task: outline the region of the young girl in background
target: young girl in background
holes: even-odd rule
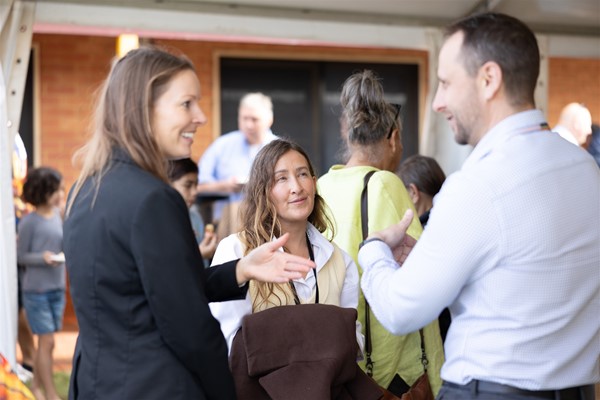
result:
[[[214,228],[211,224],[205,225],[200,214],[194,206],[197,193],[198,176],[199,170],[197,164],[189,158],[183,159],[171,160],[169,164],[169,169],[168,176],[171,186],[179,192],[183,198],[189,210],[190,219],[198,245],[206,267],[210,266],[209,262],[212,258],[215,252],[218,241]]]
[[[30,171],[23,186],[23,199],[34,207],[34,211],[24,216],[18,225],[17,255],[18,263],[25,267],[22,285],[23,302],[32,332],[38,336],[38,346],[34,360],[34,368],[35,372],[32,385],[32,391],[36,399],[59,400],[52,378],[53,364],[54,333],[61,329],[65,302],[65,263],[63,251],[63,233],[61,209],[64,197],[64,189],[61,175],[57,170],[47,167],[40,167]]]

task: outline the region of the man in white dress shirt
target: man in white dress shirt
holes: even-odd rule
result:
[[[451,309],[452,321],[445,344],[446,361],[440,373],[445,382],[437,398],[446,400],[483,399],[533,399],[594,400],[593,384],[600,381],[600,171],[591,156],[550,132],[542,113],[535,109],[534,92],[539,70],[539,52],[534,33],[519,20],[502,14],[486,13],[465,18],[449,27],[439,57],[439,85],[433,104],[434,110],[446,116],[458,143],[471,145],[475,148],[460,170],[448,178],[435,200],[427,228],[417,243],[404,234],[407,224],[399,224],[372,234],[361,246],[358,260],[364,270],[360,284],[378,320],[392,332],[400,335],[417,330],[436,318],[446,305]]]

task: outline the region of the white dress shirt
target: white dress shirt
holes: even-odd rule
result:
[[[244,300],[237,300],[214,303],[209,304],[213,315],[220,322],[222,331],[226,339],[229,351],[235,335],[241,326],[241,322],[243,317],[252,313],[252,304],[248,293]],[[355,263],[347,253],[341,250],[346,266],[346,274],[340,298],[340,307],[357,309],[359,292],[359,274]],[[313,249],[314,259],[318,273],[333,255],[334,246],[309,222],[307,232]],[[212,265],[217,265],[243,257],[244,248],[237,234],[233,234],[220,241],[212,261]],[[317,282],[313,273],[309,272],[305,278],[300,278],[293,281],[298,296],[301,300],[311,298]],[[362,350],[362,338],[360,326],[357,321],[357,340]]]
[[[577,146],[579,146],[578,140],[576,138],[570,130],[569,130],[565,127],[561,125],[557,125],[554,129],[553,127],[553,132],[557,133],[563,138],[569,142]]]
[[[444,307],[450,306],[452,321],[445,345],[446,359],[441,375],[445,381],[464,384],[474,379],[490,381],[531,390],[566,388],[600,381],[599,365],[600,345],[600,172],[592,157],[568,143],[554,133],[541,129],[544,119],[541,111],[531,110],[505,118],[484,136],[459,171],[448,178],[435,200],[427,228],[400,270],[388,247],[377,241],[366,244],[359,253],[359,263],[363,268],[362,289],[379,321],[397,335],[413,331],[437,317]]]

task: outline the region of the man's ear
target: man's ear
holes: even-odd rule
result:
[[[484,99],[489,100],[493,99],[499,91],[503,83],[503,77],[501,68],[496,62],[490,61],[484,64],[479,70],[477,81],[478,88],[482,94]]]

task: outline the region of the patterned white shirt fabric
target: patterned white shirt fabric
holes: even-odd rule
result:
[[[577,146],[579,146],[579,144],[577,140],[570,130],[561,125],[557,125],[554,129],[553,127],[553,132],[557,133],[564,139],[573,144]]]
[[[391,331],[402,334],[416,330],[437,317],[444,307],[450,306],[452,321],[445,345],[446,359],[441,375],[445,381],[464,385],[475,378],[530,390],[557,389],[599,382],[600,330],[600,172],[592,157],[564,140],[557,134],[543,129],[544,117],[540,111],[530,110],[513,115],[500,122],[483,137],[459,171],[448,178],[435,200],[427,228],[404,264],[400,269],[387,245],[378,241],[367,243],[359,253],[359,263],[363,267],[362,288],[378,320]]]

